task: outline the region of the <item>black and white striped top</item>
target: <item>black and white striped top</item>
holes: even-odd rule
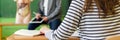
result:
[[[57,30],[53,31],[48,31],[50,32],[45,33],[46,37],[50,39],[51,40],[61,40],[66,39],[70,36],[71,36],[74,31],[78,28],[79,28],[79,34],[80,32],[79,36],[80,34],[80,40],[103,40],[106,38],[104,37],[115,35],[120,35],[120,5],[116,5],[116,9],[115,7],[116,12],[117,12],[119,13],[115,15],[111,15],[106,18],[99,18],[98,8],[97,8],[95,3],[94,2],[93,0],[91,7],[92,6],[94,6],[89,8],[91,9],[87,10],[90,12],[86,13],[83,13],[84,9],[83,11],[83,6],[85,1],[83,0],[73,0],[70,6],[66,16],[65,17],[63,21],[60,26],[59,26]]]

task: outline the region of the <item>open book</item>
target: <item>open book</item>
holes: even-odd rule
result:
[[[36,36],[40,35],[40,31],[38,30],[29,30],[25,29],[21,29],[17,31],[13,34],[24,36]]]

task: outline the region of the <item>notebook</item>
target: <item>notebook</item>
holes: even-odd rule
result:
[[[41,18],[38,19],[34,18],[33,17],[32,21],[29,22],[32,23],[42,23],[44,20]]]
[[[33,36],[31,37],[36,36],[40,35],[40,31],[38,30],[29,30],[25,29],[21,29],[17,31],[13,34],[24,36]]]

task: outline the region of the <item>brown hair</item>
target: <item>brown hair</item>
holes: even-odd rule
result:
[[[104,14],[101,16],[105,17],[109,15],[112,15],[117,14],[114,9],[115,9],[115,6],[119,4],[119,0],[89,0],[85,0],[85,4],[83,10],[84,8],[84,12],[87,12],[92,2],[93,1],[95,1],[96,4],[99,12],[99,17],[101,12],[102,11],[100,11],[101,9]]]

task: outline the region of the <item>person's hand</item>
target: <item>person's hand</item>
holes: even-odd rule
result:
[[[48,21],[48,19],[45,15],[44,17],[41,18],[46,22]]]
[[[41,14],[37,13],[34,15],[36,15],[35,18],[38,19],[41,17]]]
[[[48,27],[43,27],[40,29],[40,33],[43,34],[44,34],[50,30]]]

